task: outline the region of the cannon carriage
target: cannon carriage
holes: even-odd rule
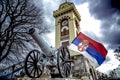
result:
[[[58,49],[51,48],[43,38],[43,37],[39,35],[36,31],[36,29],[32,28],[29,31],[29,33],[35,41],[38,44],[41,49],[41,51],[39,50],[34,50],[30,51],[26,58],[25,63],[25,70],[27,75],[32,78],[37,78],[41,76],[44,70],[44,67],[48,67],[50,69],[51,73],[54,73],[54,69],[57,69],[60,76],[61,77],[70,77],[71,73],[71,67],[72,69],[71,65],[72,59],[71,61],[70,56],[68,48],[66,46],[62,46]]]

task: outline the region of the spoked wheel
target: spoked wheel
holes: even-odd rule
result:
[[[71,73],[71,62],[69,62],[70,56],[68,48],[64,46],[62,46],[59,50],[57,57],[58,66],[58,70],[62,78],[63,77],[69,77]]]
[[[36,50],[32,50],[31,53],[30,51],[26,58],[25,63],[25,70],[27,75],[31,78],[37,78],[41,76],[43,72],[44,68],[44,66],[41,61],[40,59],[41,55],[42,55],[40,51]]]

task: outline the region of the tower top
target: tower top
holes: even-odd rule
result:
[[[69,2],[66,0],[64,1],[67,1],[61,4],[60,5],[58,9],[59,10],[54,11],[53,14],[54,17],[57,17],[66,13],[70,12],[74,12],[74,13],[77,17],[80,22],[80,15],[75,6],[74,3],[70,2]]]

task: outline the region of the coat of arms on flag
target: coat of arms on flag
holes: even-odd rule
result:
[[[96,67],[102,64],[104,61],[106,57],[107,53],[107,51],[104,46],[100,43],[88,37],[81,32],[80,32],[76,38],[74,39],[69,47],[70,49],[81,53],[87,58],[94,67]]]
[[[79,42],[78,49],[81,53],[82,52],[85,51],[88,46],[88,42],[89,44],[88,40],[83,40],[80,44]]]

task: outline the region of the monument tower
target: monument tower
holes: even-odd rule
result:
[[[63,45],[67,46],[67,44],[68,46],[71,42],[76,36],[80,31],[79,23],[81,19],[80,16],[80,15],[77,10],[73,3],[67,2],[64,3],[60,5],[58,10],[54,11],[53,15],[55,18],[55,35],[56,33],[55,38],[55,46],[58,48]]]
[[[63,45],[65,46],[69,46],[70,44],[80,31],[80,27],[79,22],[80,24],[81,19],[80,15],[75,6],[72,2],[65,1],[67,2],[65,2],[61,4],[60,5],[58,9],[59,10],[54,11],[53,14],[53,15],[55,19],[55,47],[58,48]],[[73,58],[75,63],[73,64],[75,64],[73,74],[74,75],[80,78],[86,77],[89,80],[89,79],[92,80],[96,80],[96,77],[97,79],[96,73],[94,69],[90,64],[88,60],[86,58],[85,59],[83,55],[74,51],[70,50],[70,54],[72,58]]]

